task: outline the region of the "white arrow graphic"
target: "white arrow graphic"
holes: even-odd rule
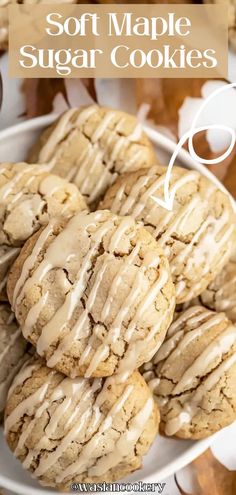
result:
[[[209,102],[211,100],[220,93],[236,86],[236,81],[235,83],[227,84],[221,87],[216,90],[206,98],[193,119],[190,130],[181,137],[170,159],[165,177],[164,188],[164,199],[158,198],[152,195],[151,198],[160,206],[168,211],[172,211],[176,192],[176,187],[174,186],[170,191],[170,183],[172,170],[180,149],[181,149],[185,142],[188,141],[189,152],[192,158],[196,161],[207,165],[211,165],[220,163],[230,155],[236,143],[236,137],[235,130],[228,126],[220,124],[214,124],[200,127],[196,127],[196,124],[201,114]],[[231,141],[227,150],[217,158],[209,160],[199,157],[194,150],[193,141],[194,135],[202,131],[211,130],[221,130],[229,133],[231,137]]]

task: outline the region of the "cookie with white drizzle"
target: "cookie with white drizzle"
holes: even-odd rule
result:
[[[61,178],[49,173],[47,166],[30,165],[25,163],[2,163],[0,166],[0,298],[6,299],[5,287],[9,268],[19,253],[20,249],[26,240],[43,225],[47,224],[50,218],[60,215],[65,216],[70,216],[77,211],[87,209],[85,201],[76,186]]]
[[[46,358],[49,367],[54,367],[69,376],[108,376],[114,373],[129,372],[150,359],[159,347],[172,320],[175,303],[175,295],[167,260],[151,235],[130,217],[119,217],[105,210],[92,213],[80,212],[69,220],[51,222],[37,233],[26,243],[12,269],[8,281],[8,295],[24,335],[37,349],[38,354]]]
[[[152,145],[135,117],[124,112],[101,107],[97,105],[92,105],[80,109],[74,108],[67,111],[48,129],[43,133],[30,153],[29,161],[40,163],[49,163],[53,172],[75,183],[87,200],[88,204],[96,204],[108,187],[118,175],[128,171],[133,171],[150,166],[156,158]]]
[[[224,311],[230,320],[235,323],[236,321],[236,261],[230,260],[223,269],[213,281],[209,284],[207,288],[199,297],[200,302],[207,307],[216,311]]]
[[[235,215],[229,197],[206,178],[196,171],[189,171],[179,167],[174,167],[171,174],[170,187],[171,193],[176,192],[172,211],[168,211],[156,203],[152,197],[164,199],[164,184],[167,168],[162,166],[155,166],[147,170],[143,170],[130,174],[126,174],[119,178],[107,192],[99,208],[109,209],[114,213],[122,215],[130,215],[136,220],[142,222],[146,229],[150,231],[155,238],[169,260],[173,279],[176,290],[176,299],[178,303],[190,300],[200,294],[222,269],[229,259],[231,250],[235,240]]]
[[[219,312],[224,311],[227,317],[234,323],[236,323],[236,254],[234,249],[230,256],[230,259],[220,272],[216,277],[199,296],[185,303],[176,306],[175,311],[175,315],[178,312],[195,305],[202,305],[209,309]]]
[[[29,356],[28,352],[31,347],[23,337],[20,329],[14,318],[14,316],[8,304],[0,304],[0,420],[2,419],[8,391],[15,376],[25,361]]]
[[[236,328],[224,313],[218,313],[209,310],[202,306],[193,306],[179,314],[168,330],[165,341],[150,363],[145,364],[142,368],[142,373],[154,394],[160,408],[161,418],[161,431],[168,436],[175,436],[182,438],[198,439],[207,437],[236,420]]]
[[[146,454],[158,431],[159,413],[151,392],[140,374],[136,371],[123,381],[119,375],[106,378],[69,378],[60,373],[46,367],[38,357],[37,359],[29,361],[18,374],[9,392],[5,418],[5,436],[10,448],[23,465],[42,485],[55,487],[61,490],[68,490],[73,482],[111,482],[119,479],[139,468],[142,462],[142,457]]]

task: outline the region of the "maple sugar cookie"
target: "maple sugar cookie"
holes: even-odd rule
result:
[[[108,376],[114,373],[129,372],[151,358],[163,340],[168,327],[172,319],[175,303],[175,295],[167,260],[151,235],[130,217],[119,217],[107,211],[98,211],[93,213],[80,212],[69,220],[51,222],[28,240],[12,268],[8,281],[8,295],[24,335],[37,349],[38,354],[46,358],[49,367],[54,367],[69,376]]]
[[[136,371],[125,380],[121,381],[115,376],[104,379],[69,378],[46,367],[40,359],[30,361],[17,376],[9,394],[5,417],[5,432],[7,443],[25,469],[29,470],[42,485],[55,487],[62,491],[69,490],[72,483],[83,482],[90,483],[113,482],[141,467],[142,457],[146,454],[158,431],[159,415],[153,396],[141,375]]]
[[[117,176],[128,171],[133,171],[151,166],[156,157],[150,141],[142,130],[142,126],[134,116],[117,110],[113,110],[95,105],[78,109],[71,109],[66,112],[49,128],[43,133],[32,150],[29,158],[30,162],[50,163],[52,172],[75,183],[90,204],[96,203]]]
[[[23,337],[21,331],[14,318],[14,314],[12,313],[9,304],[0,304],[0,378],[0,419],[2,419],[4,409],[9,388],[14,377],[29,355],[27,351],[30,347]]]
[[[213,281],[209,284],[207,288],[199,297],[200,301],[207,307],[216,311],[224,311],[229,319],[233,322],[236,322],[236,262],[231,260],[230,260],[223,269]]]
[[[76,187],[65,180],[49,173],[46,166],[29,165],[24,163],[2,163],[0,166],[0,297],[6,300],[6,295],[4,290],[9,269],[24,243],[29,237],[43,225],[47,224],[48,220],[55,216],[70,216],[77,211],[87,209],[85,202],[83,198]]]
[[[100,206],[120,215],[130,215],[137,221],[141,221],[147,230],[151,232],[169,260],[173,279],[175,285],[177,302],[181,303],[190,300],[200,294],[221,270],[229,258],[235,239],[235,215],[229,197],[211,182],[196,171],[191,171],[175,166],[172,171],[169,189],[171,194],[175,193],[172,211],[170,211],[156,203],[155,198],[164,200],[164,185],[167,167],[155,166],[148,170],[143,170],[130,174],[126,174],[119,178],[107,192]]]
[[[161,412],[161,431],[169,436],[176,436],[180,438],[200,439],[211,435],[236,420],[236,328],[224,313],[217,313],[200,306],[193,306],[179,314],[169,329],[165,341],[150,363],[145,364],[142,369],[143,376],[154,393]]]

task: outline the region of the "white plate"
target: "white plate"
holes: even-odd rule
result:
[[[137,471],[124,480],[132,482],[134,481],[159,482],[171,475],[189,463],[211,445],[214,436],[202,441],[188,441],[163,438],[159,436],[144,460],[142,469]],[[27,152],[43,129],[51,123],[56,118],[51,115],[28,121],[0,132],[0,162],[7,161],[18,161],[23,160],[27,157]],[[22,495],[48,495],[56,492],[55,491],[42,488],[36,481],[32,480],[29,474],[21,468],[20,464],[12,455],[5,443],[1,428],[0,439],[0,486],[13,491],[15,493]],[[175,148],[175,144],[166,137],[149,128],[145,128],[146,132],[154,144],[163,163],[167,164],[170,156],[173,152]],[[179,154],[177,163],[188,168],[197,170],[206,176],[222,189],[225,190],[219,181],[203,166],[195,162],[185,150],[181,150]]]

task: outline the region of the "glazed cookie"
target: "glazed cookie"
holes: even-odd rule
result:
[[[42,485],[56,487],[60,490],[68,490],[73,482],[112,482],[141,467],[142,457],[148,450],[158,432],[159,414],[151,393],[141,375],[136,371],[125,380],[121,381],[120,377],[115,376],[105,379],[69,378],[46,367],[38,358],[29,362],[16,377],[8,397],[5,418],[5,432],[7,443],[15,455]]]
[[[8,280],[8,294],[24,335],[37,349],[38,354],[46,358],[49,367],[54,367],[69,376],[108,376],[114,373],[127,372],[136,368],[152,357],[164,338],[167,329],[172,319],[175,302],[174,289],[171,279],[168,262],[150,234],[130,217],[121,218],[105,210],[89,214],[85,212],[75,215],[70,221],[50,222],[48,226],[37,233],[26,243],[13,267]]]
[[[115,183],[108,191],[100,207],[109,208],[112,212],[122,215],[130,215],[138,221],[142,221],[144,225],[153,235],[169,260],[173,279],[176,289],[176,297],[178,303],[189,300],[201,293],[220,271],[229,258],[232,246],[235,240],[235,216],[228,196],[207,179],[195,171],[188,171],[179,167],[173,167],[170,183],[170,192],[176,192],[172,211],[168,211],[154,201],[155,197],[163,200],[164,196],[163,187],[167,168],[160,166],[155,166],[148,170],[144,170],[122,176]]]
[[[236,261],[229,261],[220,273],[201,295],[199,297],[200,301],[207,307],[216,311],[224,311],[229,319],[234,322],[236,322]]]
[[[53,172],[75,183],[79,188],[82,194],[86,196],[89,204],[94,203],[102,196],[109,185],[114,181],[117,176],[127,171],[131,171],[150,166],[156,158],[152,146],[135,117],[120,111],[109,109],[93,105],[85,108],[69,110],[51,127],[44,132],[30,154],[30,161],[42,163],[49,162]]]
[[[19,370],[23,363],[29,356],[27,352],[30,346],[23,338],[21,331],[15,321],[14,316],[8,304],[0,304],[0,421],[2,418],[7,395],[9,388],[14,377]]]
[[[2,299],[6,299],[4,292],[8,271],[19,252],[21,247],[28,238],[51,218],[58,215],[69,216],[76,212],[87,208],[83,198],[76,187],[65,180],[53,175],[49,174],[46,166],[30,165],[22,163],[13,164],[5,163],[0,165],[0,292]]]
[[[144,377],[149,384],[154,393],[161,411],[161,430],[168,436],[174,435],[181,438],[199,439],[210,435],[236,420],[236,327],[229,321],[224,313],[217,313],[200,306],[194,306],[181,313],[170,327],[165,341],[151,362],[143,366],[142,372]]]

